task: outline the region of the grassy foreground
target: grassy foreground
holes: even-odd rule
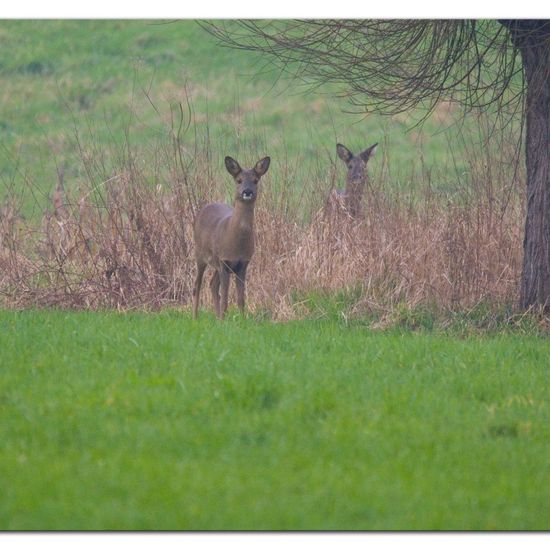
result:
[[[220,324],[206,314],[196,323],[180,312],[156,315],[2,311],[0,321],[0,530],[144,529],[303,529],[453,529],[548,529],[550,428],[548,403],[550,342],[542,338],[508,335],[462,339],[439,334],[377,333],[328,321],[279,324],[234,318]]]

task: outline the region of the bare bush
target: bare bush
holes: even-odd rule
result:
[[[292,184],[293,170],[280,164],[265,180],[256,211],[257,248],[249,273],[248,306],[255,314],[265,313],[278,321],[302,316],[305,311],[296,296],[306,296],[310,290],[360,289],[353,313],[390,312],[397,306],[414,307],[425,302],[446,309],[470,308],[477,303],[515,303],[521,271],[521,229],[524,210],[514,169],[494,160],[490,149],[471,147],[469,179],[444,196],[434,191],[428,180],[415,182],[414,197],[382,178],[365,188],[364,217],[358,221],[342,214],[328,214],[322,206],[334,183],[334,174],[328,169],[325,179],[311,178],[297,194]],[[66,190],[61,179],[55,187],[49,207],[39,223],[21,219],[13,201],[5,203],[0,218],[0,298],[5,308],[50,307],[81,309],[157,309],[165,307],[189,308],[195,271],[192,226],[197,206],[210,200],[224,200],[229,183],[222,170],[212,178],[211,158],[197,152],[187,165],[180,156],[181,144],[178,139],[149,166],[128,155],[118,160],[110,174],[88,164],[87,181]]]

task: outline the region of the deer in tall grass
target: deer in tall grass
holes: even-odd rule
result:
[[[356,219],[362,217],[362,201],[364,190],[368,180],[367,171],[367,164],[369,160],[374,154],[379,143],[374,144],[357,155],[355,155],[346,147],[338,142],[336,147],[337,153],[347,167],[346,185],[344,189],[336,189],[331,192],[327,202],[328,212],[342,211],[346,212],[351,218]]]
[[[194,234],[197,268],[197,273],[193,293],[193,318],[197,318],[200,299],[200,293],[204,271],[208,265],[215,269],[210,284],[215,311],[219,319],[223,319],[228,305],[228,292],[231,273],[235,275],[238,308],[244,314],[246,271],[254,252],[254,237],[253,230],[254,208],[258,192],[258,182],[267,171],[270,164],[270,158],[266,157],[258,161],[252,169],[242,169],[237,161],[227,155],[225,159],[225,166],[236,182],[234,207],[221,203],[209,203],[198,212],[194,225]]]

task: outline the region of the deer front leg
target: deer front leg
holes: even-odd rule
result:
[[[211,293],[216,315],[218,317],[220,317],[220,295],[219,297],[220,280],[219,271],[216,269],[213,274],[210,283]]]
[[[196,319],[198,315],[198,311],[200,298],[200,291],[202,283],[203,276],[206,266],[206,264],[201,263],[197,261],[197,274],[193,291],[193,318]]]
[[[248,262],[242,262],[239,267],[239,269],[235,272],[236,280],[237,302],[240,311],[244,316],[245,300],[245,290],[246,274]]]
[[[228,306],[228,295],[230,274],[231,272],[229,265],[222,261],[219,273],[221,292],[221,306],[220,311],[219,318],[223,320],[226,311]]]

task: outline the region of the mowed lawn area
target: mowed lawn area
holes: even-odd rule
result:
[[[304,321],[277,324],[232,316],[222,324],[205,312],[196,323],[185,313],[140,314],[0,311],[0,530],[95,530],[130,529],[179,530],[307,530],[482,529],[513,530],[550,528],[550,448],[549,377],[550,341],[536,336],[503,335],[462,338],[434,333],[373,332],[362,326],[347,327],[336,321]]]

